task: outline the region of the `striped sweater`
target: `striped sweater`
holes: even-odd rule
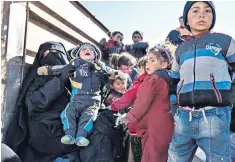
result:
[[[222,34],[216,33],[209,33],[209,32],[199,37],[194,37],[183,43],[178,47],[176,51],[175,56],[172,67],[172,86],[177,86],[177,101],[180,106],[188,106],[198,108],[206,106],[225,106],[230,105],[232,100],[231,91],[231,78],[228,71],[229,67],[235,70],[235,42],[230,36]]]

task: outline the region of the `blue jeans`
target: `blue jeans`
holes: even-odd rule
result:
[[[178,109],[174,117],[175,123],[175,127],[172,140],[168,152],[168,162],[191,162],[195,154],[197,147],[199,147],[205,152],[206,156],[206,162],[221,162],[219,161],[227,162],[231,162],[230,143],[230,131],[231,111],[231,107],[217,107],[209,110],[205,110],[205,114],[208,121],[207,124],[205,120],[202,112],[192,112],[192,121],[189,121],[190,115],[189,111]]]
[[[234,162],[235,160],[235,133],[231,133],[230,138],[231,150],[231,154],[232,162]]]
[[[174,116],[178,108],[178,103],[177,102],[176,95],[172,95],[174,94],[170,95],[170,106],[173,117]]]

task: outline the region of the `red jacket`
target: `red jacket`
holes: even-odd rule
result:
[[[113,53],[120,53],[124,50],[122,50],[122,46],[120,45],[115,41],[111,39],[109,41],[105,43],[103,49],[102,48],[103,54],[103,56],[102,56],[104,60],[108,60],[109,59],[109,55]]]
[[[174,127],[174,124],[172,115],[170,112],[170,104],[168,84],[165,79],[154,73],[153,75],[146,77],[138,90],[137,97],[135,101],[133,106],[127,115],[127,119],[131,122],[137,122],[137,134],[141,136],[142,149],[143,153],[141,162],[164,162],[167,160],[168,150],[169,145],[171,141]]]
[[[132,88],[127,91],[123,96],[114,101],[111,105],[112,110],[115,111],[119,111],[130,107],[134,102],[136,98],[137,94],[137,92],[140,86],[144,79],[147,75],[148,74],[143,74],[139,76],[136,81],[133,82]]]
[[[133,84],[132,88],[127,91],[123,96],[116,100],[111,104],[111,107],[113,111],[117,111],[125,109],[130,107],[134,102],[136,100],[137,92],[141,84],[146,76],[149,76],[145,73],[141,75],[137,78],[137,80],[133,82]],[[130,122],[128,125],[128,127],[131,133],[136,133],[136,123],[134,122]]]

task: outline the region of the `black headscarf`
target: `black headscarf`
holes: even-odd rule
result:
[[[46,42],[40,45],[39,49],[37,53],[33,64],[31,68],[23,82],[21,92],[19,97],[17,103],[18,104],[22,103],[22,99],[23,99],[27,91],[29,86],[37,75],[37,69],[42,66],[47,65],[52,65],[50,66],[57,65],[64,65],[69,63],[70,57],[66,51],[64,46],[62,43],[50,41],[51,42]],[[50,52],[44,57],[43,55],[46,50],[55,50],[58,52]]]
[[[13,117],[5,119],[4,120],[4,129],[2,141],[4,143],[13,149],[16,153],[18,149],[25,139],[27,134],[27,110],[24,102],[25,96],[31,83],[32,83],[37,75],[37,71],[38,67],[46,65],[64,65],[68,63],[70,58],[70,57],[66,51],[65,48],[62,43],[56,42],[51,42],[46,42],[40,45],[39,49],[37,53],[33,64],[24,80],[22,85],[20,91],[14,110],[10,110],[9,114],[10,113],[16,114]],[[47,50],[53,50],[53,52],[49,52],[44,58],[44,52]]]

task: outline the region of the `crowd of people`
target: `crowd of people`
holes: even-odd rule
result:
[[[184,7],[183,16],[179,18],[180,26],[170,32],[165,41],[150,48],[148,43],[143,41],[143,33],[137,30],[132,33],[133,45],[123,45],[123,35],[119,30],[109,34],[111,39],[104,43],[101,48],[87,42],[80,43],[69,54],[60,42],[46,42],[40,45],[33,64],[24,81],[17,101],[15,114],[4,121],[5,125],[3,135],[2,151],[10,152],[13,161],[34,162],[167,162],[187,162],[192,161],[198,146],[204,151],[208,162],[217,162],[221,161],[228,162],[235,161],[235,113],[232,109],[235,102],[235,40],[226,34],[216,33],[212,31],[216,21],[216,10],[212,1],[187,1]]]

